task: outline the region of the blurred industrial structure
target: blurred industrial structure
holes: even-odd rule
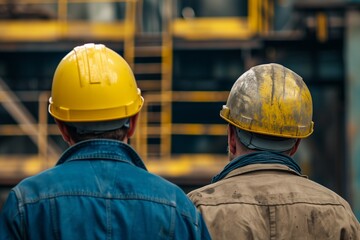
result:
[[[149,170],[165,177],[182,187],[185,191],[208,183],[213,175],[227,164],[226,124],[219,118],[218,114],[234,81],[246,70],[252,66],[261,63],[276,62],[292,69],[303,77],[313,95],[315,131],[311,138],[304,141],[299,153],[296,157],[306,174],[312,179],[330,188],[348,200],[359,218],[360,214],[360,76],[360,19],[359,4],[355,1],[285,0],[95,0],[0,0],[0,206],[9,189],[23,178],[37,173],[54,165],[61,152],[66,148],[53,121],[47,113],[48,98],[54,71],[61,58],[75,46],[89,42],[102,43],[119,52],[132,66],[139,85],[144,94],[145,102],[136,136],[131,143],[144,159]]]

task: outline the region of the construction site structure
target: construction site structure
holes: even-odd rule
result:
[[[219,118],[219,112],[234,81],[245,71],[256,64],[272,62],[277,62],[292,69],[303,77],[313,95],[315,131],[313,136],[303,142],[302,147],[296,157],[303,169],[304,174],[337,192],[352,202],[359,198],[359,183],[348,185],[360,174],[360,170],[349,177],[351,166],[357,161],[349,155],[357,149],[348,149],[347,120],[345,116],[358,113],[355,105],[348,106],[346,98],[348,91],[346,60],[353,56],[346,46],[354,46],[352,39],[358,23],[350,21],[358,15],[358,4],[354,1],[238,0],[11,0],[0,0],[0,205],[10,188],[22,179],[54,166],[61,153],[67,148],[54,122],[47,111],[53,73],[60,59],[75,46],[90,42],[102,43],[120,53],[128,62],[132,68],[145,100],[135,137],[131,140],[131,144],[140,154],[149,170],[174,182],[187,191],[205,184],[228,163],[227,150],[227,125]]]

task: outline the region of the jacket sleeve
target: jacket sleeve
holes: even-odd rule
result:
[[[211,237],[204,220],[201,214],[199,212],[199,229],[201,237],[200,239],[211,239]]]
[[[344,233],[344,235],[348,235],[349,236],[344,236],[345,238],[343,239],[360,239],[360,224],[359,222],[353,213],[351,209],[352,208],[349,208],[350,218],[349,223],[349,227],[348,231],[343,231]]]
[[[18,205],[18,201],[14,192],[15,191],[11,191],[6,201],[1,210],[0,215],[0,240],[17,239],[24,239],[24,238],[21,233],[21,220]]]
[[[177,212],[176,217],[175,227],[174,228],[173,239],[180,240],[188,239],[199,240],[207,240],[211,239],[209,232],[200,212],[194,207],[193,208],[192,212],[190,215],[183,212],[175,211]]]

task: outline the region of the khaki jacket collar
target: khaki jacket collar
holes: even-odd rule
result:
[[[232,171],[223,178],[226,179],[240,175],[246,174],[251,172],[262,171],[283,171],[300,176],[307,178],[309,178],[305,175],[303,175],[298,173],[292,169],[284,165],[280,164],[253,164],[238,168]]]

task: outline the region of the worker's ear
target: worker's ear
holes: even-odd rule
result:
[[[126,137],[127,135],[127,139],[128,138],[132,137],[135,131],[137,124],[137,122],[139,114],[138,112],[137,114],[131,117],[130,118],[130,124]]]
[[[290,149],[289,155],[291,156],[295,155],[296,151],[297,152],[299,145],[301,141],[301,139],[297,139],[296,143],[295,144],[291,150]]]
[[[236,140],[237,138],[235,127],[229,124],[228,125],[228,147],[229,152],[233,155],[235,155],[236,151]]]
[[[59,130],[60,130],[63,140],[69,144],[70,145],[74,144],[73,143],[72,139],[71,138],[67,127],[65,123],[59,120],[55,119],[54,119],[57,125]]]

